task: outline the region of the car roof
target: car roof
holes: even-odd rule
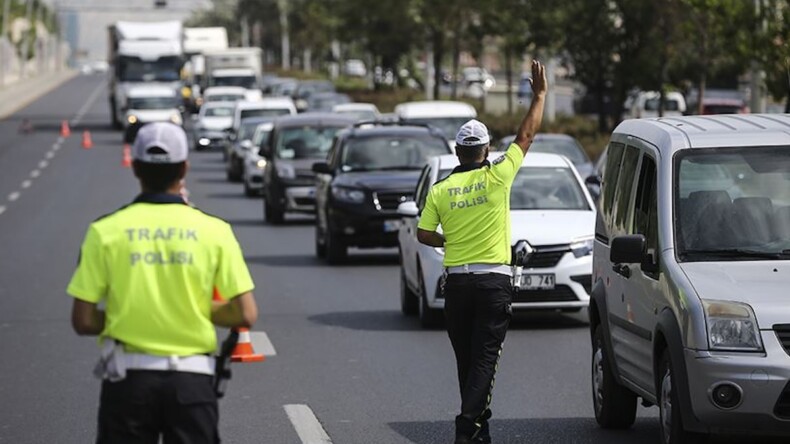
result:
[[[131,88],[127,93],[127,97],[134,98],[161,97],[176,97],[176,91],[171,87],[150,85],[148,86],[140,86]]]
[[[220,77],[224,75],[225,76],[235,76],[250,75],[254,75],[254,71],[250,68],[223,68],[219,69],[212,70],[212,75]]]
[[[337,136],[360,137],[385,136],[396,135],[418,135],[422,136],[427,135],[433,136],[444,141],[444,137],[439,133],[425,126],[401,125],[376,125],[374,122],[369,125],[363,123],[363,126],[356,126],[344,130]]]
[[[732,114],[730,115],[693,116],[634,119],[625,120],[615,129],[613,135],[615,139],[631,136],[644,140],[656,146],[661,154],[670,156],[679,150],[693,148],[736,147],[790,145],[790,114]]]
[[[207,102],[202,105],[201,108],[233,108],[236,106],[236,102],[226,101],[218,101],[214,102]]]
[[[275,120],[275,117],[250,117],[242,119],[240,121],[242,125],[253,124],[267,123],[271,122]]]
[[[241,110],[256,109],[288,108],[293,108],[294,106],[293,102],[290,98],[274,97],[269,97],[254,101],[241,101],[237,102],[236,107]]]
[[[347,116],[329,113],[308,112],[296,115],[282,116],[278,117],[275,126],[280,127],[290,127],[306,125],[329,125],[333,126],[344,125],[351,125],[356,122],[356,119],[350,118]]]
[[[333,110],[334,112],[341,111],[378,111],[376,105],[371,103],[352,102],[350,103],[346,103],[334,105]]]
[[[521,167],[542,167],[569,168],[573,165],[564,156],[551,153],[541,153],[533,152],[526,155],[522,163]],[[457,155],[445,155],[437,156],[439,169],[441,170],[454,168],[460,164]],[[487,159],[491,163],[504,155],[500,152],[490,153]]]
[[[474,107],[464,102],[448,101],[416,101],[414,102],[408,102],[400,104],[395,107],[395,112],[399,117],[404,118],[459,117],[476,117],[477,113]]]
[[[203,93],[205,95],[218,94],[236,94],[245,95],[246,89],[242,87],[230,86],[216,86],[210,87],[205,89]]]

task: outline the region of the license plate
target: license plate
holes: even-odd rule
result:
[[[383,228],[385,233],[386,232],[391,232],[398,231],[401,225],[401,221],[399,220],[392,220],[388,221],[384,221]]]
[[[521,276],[521,289],[526,290],[552,290],[555,286],[555,274],[526,274]]]

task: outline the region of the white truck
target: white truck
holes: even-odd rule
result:
[[[109,27],[108,61],[111,67],[109,87],[109,98],[113,127],[122,128],[121,116],[124,116],[127,103],[126,95],[129,90],[142,84],[157,84],[173,88],[173,90],[179,92],[182,85],[181,78],[181,71],[184,62],[183,53],[183,27],[180,21],[140,22],[119,21]]]
[[[200,102],[200,98],[202,93],[201,88],[205,72],[205,52],[213,52],[222,51],[228,49],[228,37],[227,30],[223,27],[204,27],[192,28],[186,27],[184,30],[183,51],[187,60],[184,66],[189,96],[184,95],[184,99],[192,109],[198,109]]]
[[[208,51],[204,53],[205,65],[204,88],[218,86],[237,86],[245,88],[247,92],[246,100],[254,101],[262,98],[261,85],[262,69],[261,52],[260,48],[240,47],[217,51]]]

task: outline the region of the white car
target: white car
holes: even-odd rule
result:
[[[224,87],[218,86],[216,87],[209,87],[203,91],[202,98],[203,103],[218,102],[235,102],[245,100],[246,89],[241,87]]]
[[[178,125],[183,124],[180,108],[180,102],[175,90],[169,87],[152,85],[132,87],[127,93],[127,101],[125,107],[125,112],[124,127],[127,128],[131,125],[155,122],[171,122]]]
[[[238,130],[241,120],[250,117],[276,117],[286,115],[295,115],[297,111],[292,99],[288,97],[267,97],[257,101],[241,101],[236,103],[232,127],[234,131]]]
[[[264,189],[263,184],[263,171],[266,165],[266,159],[259,154],[259,149],[264,141],[268,140],[274,125],[272,122],[264,123],[258,125],[251,139],[253,149],[247,151],[245,156],[243,168],[243,179],[245,195],[250,197],[258,195],[262,195]]]
[[[235,107],[235,103],[231,102],[209,102],[202,106],[198,114],[194,117],[195,121],[194,128],[194,137],[195,149],[199,150],[215,148],[221,148],[227,135],[225,131],[232,126],[233,118]]]
[[[522,239],[529,243],[532,252],[523,270],[518,293],[514,297],[512,306],[514,310],[527,310],[546,309],[576,312],[588,306],[592,268],[592,251],[595,221],[595,205],[582,180],[569,160],[561,155],[542,153],[528,153],[511,188],[511,218],[512,246]],[[446,155],[430,159],[424,168],[415,193],[415,201],[402,203],[397,210],[404,217],[398,236],[400,257],[401,305],[404,315],[418,313],[422,326],[429,327],[439,322],[444,303],[440,288],[443,271],[444,250],[420,244],[416,237],[420,211],[424,205],[429,189],[434,183],[450,174],[459,163],[456,156]],[[489,161],[497,158],[501,153],[489,155]]]
[[[424,124],[428,124],[437,128],[443,132],[453,150],[455,146],[455,137],[458,130],[462,125],[468,121],[477,117],[476,109],[472,106],[464,102],[444,101],[418,101],[416,102],[409,102],[400,104],[395,107],[394,113],[400,121],[411,123]]]
[[[374,121],[380,119],[381,115],[375,104],[369,103],[352,102],[350,103],[337,104],[332,108],[332,112],[334,113],[346,115],[357,119],[360,121]]]
[[[659,116],[660,92],[656,91],[643,91],[628,98],[624,105],[626,111],[625,118],[655,118]],[[686,112],[687,106],[684,96],[678,92],[666,92],[664,100],[664,106],[663,117],[680,117]]]

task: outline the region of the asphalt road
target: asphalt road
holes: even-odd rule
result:
[[[193,153],[187,184],[194,204],[233,223],[257,286],[256,297],[262,314],[254,330],[265,332],[277,353],[262,363],[236,365],[226,398],[221,401],[221,430],[225,443],[303,443],[296,429],[309,423],[309,417],[287,414],[284,405],[306,405],[335,444],[450,443],[454,416],[459,406],[452,351],[443,330],[421,331],[416,319],[403,318],[399,312],[397,252],[354,252],[347,266],[329,267],[314,258],[312,221],[308,218],[292,218],[282,227],[263,224],[261,200],[244,198],[241,185],[226,183],[220,153]],[[94,340],[75,336],[69,324],[70,299],[64,291],[76,263],[79,245],[90,221],[129,202],[138,191],[130,169],[121,167],[121,133],[110,130],[105,82],[98,76],[85,76],[74,79],[0,123],[0,364],[0,443],[87,443],[93,439],[100,383],[90,375],[98,352]],[[507,337],[494,394],[492,432],[496,443],[658,443],[657,409],[640,409],[638,421],[630,431],[600,431],[593,418],[589,378],[590,346],[585,317],[550,314],[518,316]],[[59,124],[64,119],[72,120],[72,136],[59,143]],[[90,130],[94,147],[84,150],[80,145],[82,130]],[[23,118],[35,125],[32,135],[16,132]]]

